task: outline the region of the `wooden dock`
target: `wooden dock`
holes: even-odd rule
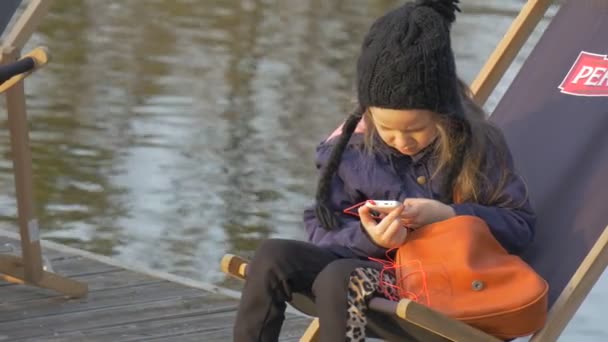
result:
[[[185,341],[232,341],[232,328],[238,301],[238,292],[131,265],[122,265],[115,260],[47,241],[42,241],[43,253],[50,261],[55,272],[86,283],[89,287],[89,296],[79,299],[68,299],[52,291],[30,286],[9,283],[0,279],[0,341]],[[280,341],[297,341],[311,320],[307,317],[288,312]],[[19,247],[18,234],[0,230],[0,247],[8,243]]]

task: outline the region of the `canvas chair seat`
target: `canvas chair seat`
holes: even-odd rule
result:
[[[492,114],[491,120],[503,130],[519,171],[527,184],[531,202],[537,214],[536,235],[532,244],[522,256],[550,284],[549,303],[550,311],[546,326],[533,336],[532,340],[555,342],[608,264],[608,210],[604,207],[608,201],[608,103],[608,60],[606,56],[608,43],[608,1],[596,0],[570,0],[565,1],[524,64]],[[404,300],[393,302],[379,298],[373,298],[368,313],[368,335],[396,341],[408,340],[407,336],[419,341],[491,341],[497,339],[415,303]],[[307,297],[296,296],[290,304],[306,314],[314,316],[314,305]],[[316,320],[302,339],[314,341]],[[245,276],[246,268],[241,258],[241,266],[232,266]],[[223,269],[229,273],[228,261],[225,257]],[[232,263],[239,264],[238,257]]]

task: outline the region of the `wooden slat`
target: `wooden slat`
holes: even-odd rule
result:
[[[81,339],[89,341],[120,341],[124,342],[165,341],[228,341],[232,339],[232,333],[234,318],[234,311],[208,314],[195,314],[185,317],[173,317],[115,326],[81,330],[75,332],[60,334],[53,336],[59,341]],[[281,341],[298,339],[310,319],[302,317],[288,316],[283,324],[284,328],[281,334]]]
[[[471,89],[475,97],[476,102],[480,104],[484,104],[526,41],[546,12],[548,8],[553,2],[553,0],[529,0],[515,19],[505,35],[489,58],[472,84]]]
[[[158,341],[169,342],[182,342],[219,341],[217,342],[231,341],[233,337],[232,331],[233,327],[234,317],[226,317],[223,324],[214,322],[213,320],[209,321],[207,317],[201,317],[198,323],[207,326],[197,329],[187,329],[170,334],[159,335],[155,334],[147,337],[134,339],[126,339],[123,341],[136,342]],[[288,315],[285,320],[280,334],[279,341],[299,341],[306,327],[312,319],[308,318]],[[220,327],[216,324],[222,324]]]
[[[62,315],[63,316],[75,313],[84,316],[89,316],[100,310],[116,311],[118,315],[127,306],[145,304],[166,300],[174,300],[179,301],[184,298],[196,297],[206,299],[208,294],[201,293],[195,289],[185,288],[165,281],[158,283],[147,283],[139,285],[108,290],[104,291],[100,290],[90,294],[86,299],[72,299],[54,298],[27,302],[7,303],[2,305],[4,309],[0,314],[1,325],[9,322],[23,320],[23,319],[40,321],[56,319],[50,316]]]
[[[219,312],[228,310],[232,311],[236,310],[236,301],[214,303],[208,296],[187,297],[177,294],[183,292],[183,288],[172,292],[168,287],[161,288],[157,287],[146,292],[144,301],[134,293],[108,293],[105,299],[94,299],[93,303],[87,306],[87,303],[79,303],[78,307],[84,307],[71,312],[66,304],[58,310],[59,306],[55,306],[54,311],[40,312],[43,310],[36,310],[36,312],[28,312],[31,318],[19,317],[19,319],[0,324],[0,331],[12,332],[11,338],[31,338],[41,336],[51,336],[68,332],[72,332],[100,327],[128,324],[135,324],[142,321],[157,319],[165,319],[177,315],[181,315],[196,312],[201,314]],[[24,326],[28,326],[28,329],[20,329]],[[5,317],[1,317],[0,321],[4,321]]]
[[[114,290],[149,284],[164,282],[164,280],[150,277],[139,273],[116,269],[115,271],[102,273],[93,274],[72,278],[89,284],[89,292]],[[14,284],[6,288],[0,288],[0,298],[4,298],[2,302],[5,305],[38,305],[41,303],[23,303],[28,301],[45,300],[54,300],[65,301],[65,297],[49,290],[38,290],[34,287]]]
[[[83,329],[67,333],[55,335],[56,338],[66,338],[105,341],[148,341],[154,339],[166,340],[175,337],[182,337],[186,335],[198,335],[199,341],[207,341],[199,336],[209,333],[212,334],[219,332],[226,340],[230,339],[232,327],[232,323],[234,320],[234,310],[212,313],[204,312],[195,312],[187,316],[180,316],[164,317],[157,319],[141,321],[89,329]]]

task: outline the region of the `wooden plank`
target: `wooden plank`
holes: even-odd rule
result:
[[[553,2],[553,0],[529,0],[515,19],[505,35],[489,58],[472,84],[471,89],[475,97],[476,102],[483,106],[486,101],[526,41],[544,15],[548,8]]]
[[[207,296],[188,298],[180,297],[172,298],[162,299],[143,303],[131,303],[127,305],[119,305],[85,311],[58,314],[14,321],[0,324],[0,331],[12,332],[10,338],[28,338],[60,335],[95,328],[128,324],[136,324],[143,321],[168,319],[173,316],[189,314],[200,314],[201,316],[218,312],[236,310],[236,304],[233,300],[228,304],[214,302]],[[25,325],[29,329],[20,329]]]
[[[125,315],[119,311],[113,310],[119,319],[104,321],[104,324],[86,325],[80,324],[80,320],[75,320],[62,314],[42,320],[24,320],[19,324],[35,327],[35,331],[19,332],[10,335],[11,339],[20,338],[31,338],[37,341],[43,341],[45,336],[53,336],[53,341],[72,341],[76,340],[97,341],[150,341],[154,340],[171,341],[224,341],[232,339],[232,327],[236,310],[236,302],[231,300],[227,306],[225,299],[212,296],[208,298],[197,297],[188,299],[186,304],[175,301],[171,302],[169,306],[178,306],[176,314],[166,314],[151,316],[145,316],[133,314]],[[305,317],[288,315],[284,325],[282,336],[289,339],[298,338],[304,330],[310,319]],[[0,331],[6,331],[20,326],[0,325]],[[163,310],[164,305],[153,305],[154,310]]]
[[[198,324],[203,324],[208,326],[204,328],[176,330],[171,333],[150,334],[150,336],[132,339],[126,338],[120,340],[126,342],[167,341],[183,342],[194,341],[229,341],[233,339],[233,332],[234,312],[232,315],[226,318],[223,323],[212,320],[208,321],[209,317],[200,318]],[[293,315],[287,315],[282,328],[279,341],[299,341],[301,336],[311,320],[310,318]]]
[[[176,342],[186,342],[215,341],[219,342],[230,341],[233,339],[233,334],[232,327],[225,329],[220,329],[213,331],[209,331],[202,333],[198,333],[184,334],[176,336],[165,336],[153,339],[147,339],[137,340],[137,342],[151,341]],[[291,320],[286,320],[280,333],[279,341],[299,341],[311,319],[298,318]]]
[[[196,334],[199,332],[226,330],[223,334],[230,333],[227,337],[231,336],[232,324],[234,320],[234,310],[213,313],[209,313],[205,311],[190,313],[187,315],[177,315],[170,317],[165,317],[137,322],[130,322],[127,324],[121,324],[78,330],[56,335],[57,338],[80,338],[86,340],[113,341],[147,341],[155,339],[162,339],[190,334]],[[199,338],[199,341],[206,340]]]
[[[115,269],[110,272],[98,273],[82,276],[72,278],[89,284],[89,291],[104,291],[135,286],[145,284],[164,282],[164,280],[147,276],[143,274],[119,269]],[[9,284],[6,288],[0,287],[0,298],[3,298],[2,304],[15,304],[26,305],[22,302],[47,299],[60,300],[65,300],[65,297],[49,290],[39,290],[34,287],[25,285]]]
[[[194,334],[212,332],[222,330],[231,331],[235,315],[235,308],[231,307],[224,311],[210,312],[207,310],[197,311],[166,317],[160,317],[153,319],[129,322],[126,324],[121,323],[88,329],[80,329],[64,333],[54,335],[59,338],[78,337],[86,340],[127,341],[147,341],[152,339],[165,338]]]
[[[127,310],[127,306],[147,305],[147,304],[166,300],[179,302],[185,298],[194,297],[207,300],[211,295],[189,288],[177,286],[169,282],[164,281],[159,283],[149,283],[133,286],[108,290],[100,290],[92,293],[86,298],[74,299],[50,298],[33,301],[12,303],[4,303],[0,312],[0,327],[11,322],[23,320],[34,321],[43,321],[54,318],[50,316],[64,316],[76,313],[82,316],[89,316],[94,321],[96,312],[104,310],[113,311],[120,316],[123,310]],[[236,304],[235,300],[229,303]]]

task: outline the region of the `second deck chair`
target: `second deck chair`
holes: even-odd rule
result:
[[[550,284],[550,313],[545,327],[532,337],[533,341],[555,341],[561,333],[608,264],[608,133],[608,61],[606,55],[608,24],[608,0],[571,0],[563,4],[491,116],[491,120],[503,129],[519,170],[527,182],[532,203],[538,215],[535,240],[524,257]],[[370,301],[368,316],[368,335],[392,341],[499,341],[491,336],[406,299],[396,302],[375,298]],[[227,273],[242,278],[246,276],[246,260],[227,254],[222,261],[222,269]],[[305,313],[314,316],[314,306],[308,298],[297,295],[290,304]],[[319,323],[315,319],[301,340],[314,340]]]
[[[47,63],[49,57],[45,48],[37,48],[21,57],[21,51],[43,18],[52,2],[51,0],[30,0],[20,8],[21,0],[0,0],[0,94],[6,93],[7,122],[10,135],[11,158],[13,162],[17,207],[17,221],[20,233],[21,257],[11,254],[0,253],[0,279],[16,283],[23,283],[53,290],[72,297],[83,297],[88,291],[86,284],[70,279],[44,269],[40,241],[40,232],[35,212],[33,177],[29,135],[29,124],[27,112],[24,78]],[[8,26],[7,33],[3,33]]]

